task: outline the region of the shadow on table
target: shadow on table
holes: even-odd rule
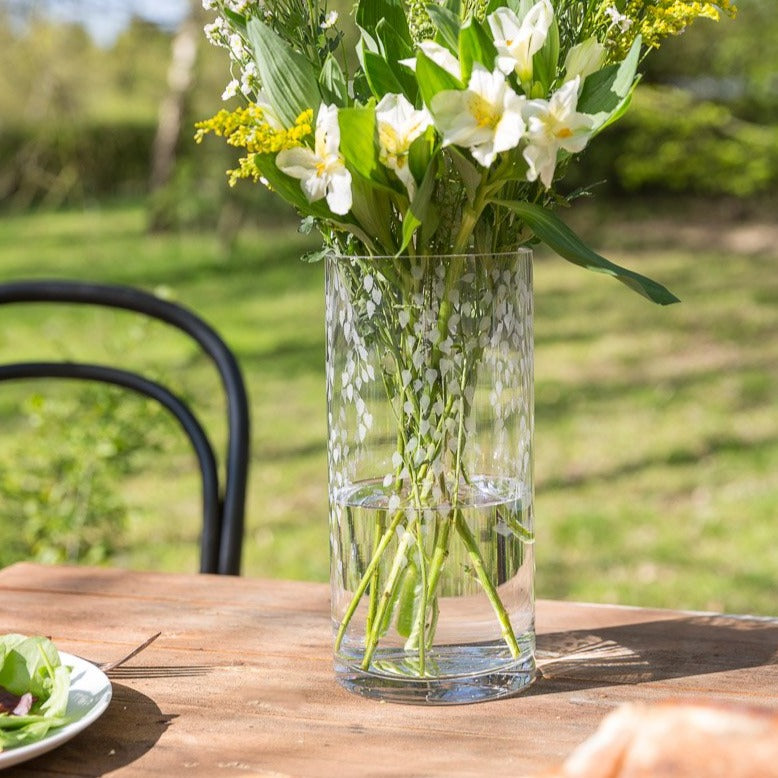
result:
[[[176,716],[163,713],[152,699],[131,688],[114,683],[112,700],[105,712],[97,721],[73,739],[48,754],[18,766],[13,776],[36,775],[76,775],[86,778],[97,778],[134,762],[150,750],[157,742]]]
[[[538,635],[537,653],[540,678],[529,694],[542,694],[563,690],[568,685],[574,688],[630,684],[688,677],[769,665],[778,665],[778,623],[773,619],[716,615],[696,615],[682,618]]]

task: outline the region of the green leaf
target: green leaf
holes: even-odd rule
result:
[[[416,180],[421,180],[426,173],[433,153],[435,149],[435,139],[436,135],[434,127],[429,126],[426,131],[412,142],[409,149],[408,162],[410,168]]]
[[[642,38],[638,34],[629,52],[618,68],[617,75],[612,87],[612,89],[619,97],[624,98],[629,94],[633,87],[635,76],[640,60],[640,51],[642,42]]]
[[[29,637],[17,634],[0,635],[0,688],[18,696],[30,693],[34,698],[30,711],[23,715],[0,715],[0,749],[19,746],[39,740],[45,736],[51,728],[64,725],[68,721],[65,717],[70,689],[70,669],[62,665],[58,651],[51,641],[43,637]]]
[[[248,24],[247,30],[249,39],[253,47],[260,80],[272,106],[286,127],[291,127],[302,112],[308,109],[318,110],[321,100],[316,74],[313,67],[305,57],[291,49],[272,29],[256,18],[252,18]]]
[[[441,43],[450,49],[455,55],[459,48],[459,41],[460,21],[458,15],[446,8],[433,3],[426,5],[427,12],[438,32]]]
[[[450,157],[462,180],[465,190],[469,202],[473,202],[475,198],[476,192],[482,181],[482,174],[478,169],[460,150],[451,145],[448,150]]]
[[[596,116],[596,128],[600,130],[606,125],[615,120],[614,114],[622,115],[636,85],[636,71],[639,63],[641,40],[638,36],[625,59],[619,64],[610,65],[590,75],[585,79],[578,103],[578,111]]]
[[[469,81],[474,62],[479,62],[489,71],[494,70],[494,63],[497,53],[491,36],[477,19],[472,18],[462,27],[459,39],[459,57],[463,71],[462,78],[464,82]]]
[[[319,82],[320,88],[324,101],[329,104],[333,103],[342,106],[348,104],[348,94],[347,81],[339,64],[333,55],[329,54],[325,62],[319,77]]]
[[[402,574],[401,581],[398,590],[396,612],[396,631],[402,638],[408,638],[413,628],[417,603],[421,596],[421,583],[418,568],[414,563],[409,563]]]
[[[379,99],[389,93],[404,93],[402,85],[385,59],[379,54],[364,49],[361,57],[364,71],[372,94]]]
[[[403,220],[402,243],[397,255],[401,254],[411,242],[413,235],[420,225],[427,220],[437,172],[436,165],[430,165],[417,191]]]
[[[503,207],[512,211],[522,218],[538,238],[563,258],[582,267],[613,276],[632,289],[655,303],[665,305],[678,302],[678,298],[662,285],[637,273],[621,267],[604,258],[585,245],[577,235],[552,212],[536,204],[522,202],[494,201],[495,205]]]
[[[421,51],[417,51],[416,60],[416,76],[420,91],[425,104],[429,106],[433,98],[438,92],[446,90],[461,90],[465,87],[462,82],[453,76],[447,71],[436,64]]]
[[[340,144],[340,151],[344,156],[349,168],[365,178],[386,184],[386,179],[383,167],[378,160],[378,150],[375,138],[376,126],[375,110],[373,104],[365,107],[346,108],[338,110],[338,120],[341,133]]]
[[[377,26],[376,33],[383,57],[400,86],[400,91],[405,94],[412,103],[416,102],[418,95],[418,87],[414,74],[405,66],[400,64],[401,61],[412,58],[415,54],[413,47],[402,39],[386,20],[382,20]]]
[[[578,100],[577,110],[581,112],[594,115],[604,112],[608,113],[618,106],[620,99],[611,88],[617,76],[619,66],[614,64],[607,66],[596,72],[591,74],[585,79],[581,93]]]
[[[374,36],[380,21],[385,20],[409,46],[413,45],[407,20],[402,0],[360,0],[356,12],[356,24]]]

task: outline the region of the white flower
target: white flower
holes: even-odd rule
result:
[[[382,163],[395,172],[398,177],[405,185],[411,198],[415,195],[416,184],[408,164],[408,157],[411,144],[417,138],[432,124],[432,117],[426,109],[418,110],[401,94],[386,94],[375,108],[379,145],[379,158]]]
[[[572,153],[582,151],[591,136],[594,122],[593,117],[576,111],[580,78],[577,77],[566,83],[547,100],[540,99],[528,101],[525,105],[523,113],[527,123],[528,146],[524,149],[523,155],[529,167],[527,179],[534,182],[539,176],[546,188],[551,186],[557,160],[558,151],[562,149]]]
[[[245,59],[248,55],[243,40],[239,34],[233,33],[228,37],[228,42],[231,54],[237,60]]]
[[[241,82],[240,87],[242,92],[246,97],[250,97],[254,92],[259,91],[260,81],[258,68],[255,62],[251,60],[244,67],[241,74]]]
[[[202,7],[206,10],[215,10],[217,6],[215,0],[202,0]]]
[[[238,93],[240,85],[236,79],[232,79],[227,85],[224,90],[222,94],[222,100],[228,100],[236,96]]]
[[[321,25],[321,29],[324,30],[329,29],[337,23],[339,16],[338,12],[336,10],[332,10],[327,13]]]
[[[582,81],[589,75],[601,69],[605,62],[607,54],[606,48],[592,37],[569,49],[564,65],[566,81],[579,76]]]
[[[334,214],[343,215],[349,212],[352,204],[351,173],[346,169],[343,156],[339,153],[340,135],[337,107],[333,105],[322,105],[319,110],[316,125],[314,150],[304,147],[297,147],[280,151],[276,158],[276,165],[282,172],[301,181],[301,186],[309,202],[313,202],[325,198],[330,209]]]
[[[449,50],[443,46],[432,41],[422,41],[419,45],[421,52],[429,59],[458,80],[461,79],[461,66],[459,62]],[[405,65],[414,70],[416,67],[416,57],[409,59],[401,60],[400,63]]]
[[[231,33],[229,26],[225,19],[221,17],[217,17],[212,23],[205,25],[204,30],[206,39],[212,44],[216,46],[229,48],[228,39]]]
[[[625,15],[620,13],[615,6],[610,6],[605,9],[605,13],[611,20],[611,27],[616,26],[620,29],[621,32],[626,32],[631,26],[633,22],[632,19]]]
[[[499,153],[517,147],[525,130],[525,123],[522,117],[522,109],[526,101],[511,89],[502,73],[498,69],[491,73],[476,62],[466,90],[444,90],[435,95],[430,106],[436,125],[443,135],[444,145],[453,145],[467,147],[475,159],[485,167],[489,167]]]
[[[549,0],[541,0],[529,9],[525,16],[521,20],[510,8],[504,7],[498,9],[487,18],[494,38],[495,46],[498,52],[497,65],[505,74],[516,72],[522,82],[530,80],[533,72],[532,57],[543,47],[553,20],[553,9]]]

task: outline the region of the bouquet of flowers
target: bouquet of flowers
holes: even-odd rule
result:
[[[638,79],[637,70],[642,58],[666,36],[680,34],[694,19],[735,12],[730,0],[441,0],[360,0],[354,15],[359,34],[354,63],[345,50],[337,12],[328,9],[326,0],[204,0],[204,6],[220,14],[205,30],[210,42],[228,49],[233,75],[223,97],[242,96],[246,105],[199,123],[198,138],[212,131],[246,152],[230,179],[252,178],[275,190],[321,231],[327,252],[360,255],[411,255],[511,250],[539,239],[568,261],[612,275],[659,304],[673,303],[677,299],[660,285],[596,256],[552,212],[567,199],[553,188],[573,156],[626,111]]]
[[[323,0],[203,0],[218,16],[205,30],[211,42],[228,50],[233,75],[223,97],[241,97],[242,105],[198,124],[198,138],[213,132],[245,152],[229,178],[258,180],[289,202],[324,239],[318,255],[351,258],[331,273],[333,309],[328,311],[328,326],[344,335],[345,362],[328,371],[328,394],[346,395],[354,412],[330,413],[330,457],[333,546],[358,560],[355,572],[342,572],[345,601],[335,604],[338,651],[356,620],[362,636],[349,647],[363,671],[404,673],[423,678],[436,674],[435,636],[447,565],[456,557],[488,601],[504,649],[514,660],[523,654],[521,640],[498,590],[508,574],[490,572],[486,551],[466,516],[474,504],[499,504],[490,517],[497,533],[531,544],[530,490],[520,485],[509,496],[474,497],[484,481],[472,464],[479,369],[488,362],[498,382],[488,401],[504,429],[512,413],[531,426],[531,387],[521,386],[518,399],[504,400],[504,387],[517,381],[496,340],[498,332],[520,351],[523,338],[515,292],[523,283],[517,270],[506,270],[493,257],[541,241],[569,262],[612,276],[654,302],[666,305],[677,300],[663,285],[611,262],[587,247],[554,212],[575,195],[563,195],[555,188],[569,164],[592,139],[628,109],[643,58],[667,36],[681,33],[694,19],[735,12],[728,0],[359,0],[355,6],[356,44],[348,51],[337,13]],[[370,383],[380,385],[394,426],[395,447],[375,481],[355,499],[347,462],[365,445],[375,419],[364,398]],[[404,639],[402,656],[391,663],[378,647],[390,635]],[[366,504],[373,506],[374,531],[359,527]],[[530,480],[527,452],[512,452],[524,458],[515,467]],[[520,548],[514,561],[518,571],[525,556]]]

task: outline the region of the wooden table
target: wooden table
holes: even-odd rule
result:
[[[595,730],[601,718],[621,702],[672,697],[747,701],[778,708],[778,620],[546,601],[537,603],[542,678],[523,696],[477,705],[453,707],[408,707],[365,700],[345,692],[332,679],[328,587],[321,584],[211,576],[158,574],[87,568],[47,567],[24,563],[0,570],[0,630],[50,635],[61,649],[98,661],[116,658],[159,629],[164,634],[149,648],[111,675],[115,697],[100,720],[63,747],[8,771],[7,776],[224,776],[338,776],[474,776],[522,776],[553,767]]]

